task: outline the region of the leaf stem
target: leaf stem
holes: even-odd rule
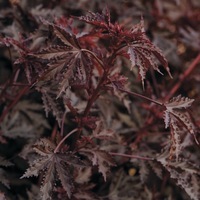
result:
[[[102,61],[92,52],[86,49],[81,49],[81,51],[86,52],[93,56],[96,60],[102,67],[104,70],[104,65]]]
[[[124,157],[133,158],[144,160],[152,160],[150,161],[154,160],[154,158],[142,157],[144,156],[130,155],[121,153],[109,152],[107,152],[111,155],[116,156],[120,156]]]
[[[17,96],[8,106],[3,112],[1,116],[0,117],[0,122],[2,122],[5,116],[6,116],[10,109],[12,109],[12,108],[19,100],[25,93],[29,90],[30,86],[27,86],[23,88]]]
[[[179,77],[178,81],[174,86],[169,93],[165,98],[165,101],[168,101],[177,91],[181,86],[184,81],[192,72],[197,66],[198,63],[200,63],[200,54],[198,54],[196,58],[193,61],[186,71],[181,75]]]
[[[65,111],[62,118],[61,131],[60,135],[63,136],[64,129],[64,125],[65,119],[67,112],[67,110],[65,110]]]
[[[84,116],[87,116],[91,107],[97,98],[98,98],[100,90],[101,90],[101,86],[102,86],[104,82],[107,77],[107,71],[104,71],[103,75],[96,88],[93,92],[92,96],[91,97],[88,101],[87,105],[84,111]]]
[[[79,129],[77,128],[74,129],[69,133],[61,140],[57,146],[54,151],[54,153],[57,153],[60,147],[65,140]]]
[[[122,88],[116,88],[119,90],[126,93],[131,95],[136,96],[138,97],[146,100],[156,104],[160,106],[164,106],[164,104],[158,101],[157,101],[145,96],[135,92],[132,92]]]

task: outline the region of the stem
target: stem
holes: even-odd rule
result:
[[[13,84],[8,85],[10,86],[32,86],[29,84],[17,83],[13,83]]]
[[[91,107],[97,98],[98,98],[100,90],[101,90],[101,86],[102,86],[104,82],[107,77],[107,71],[104,71],[104,73],[95,90],[94,90],[92,95],[88,102],[84,112],[84,116],[87,116]]]
[[[133,158],[144,160],[151,160],[151,161],[155,159],[153,158],[151,158],[134,155],[131,155],[120,153],[109,152],[110,155],[116,156],[120,156],[124,157]]]
[[[65,119],[67,112],[67,110],[65,110],[65,111],[62,118],[61,131],[61,135],[63,138],[64,126]]]
[[[165,98],[165,101],[168,101],[177,91],[181,86],[184,81],[192,72],[197,66],[197,65],[200,61],[200,54],[198,54],[198,55],[193,61],[186,71],[180,76],[179,75],[179,79],[178,81],[174,86],[169,93]]]
[[[158,83],[157,82],[154,71],[151,67],[151,70],[150,70],[153,84],[155,91],[157,97],[159,97]]]
[[[27,86],[23,88],[17,96],[8,106],[3,112],[1,116],[0,117],[0,122],[2,122],[4,118],[9,111],[19,100],[29,89],[30,86]]]
[[[57,146],[54,151],[54,153],[57,153],[60,147],[65,140],[79,129],[77,128],[73,130],[69,133],[61,140]]]
[[[140,98],[141,98],[154,103],[158,105],[163,106],[164,104],[158,101],[152,99],[140,94],[133,92],[120,88],[117,89],[128,94],[139,97]]]

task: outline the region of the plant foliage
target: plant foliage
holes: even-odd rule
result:
[[[0,9],[0,49],[2,53],[0,59],[0,199],[15,200],[33,199],[38,200],[62,199],[83,200],[160,199],[185,199],[200,200],[200,194],[200,142],[199,71],[198,64],[200,60],[196,43],[190,43],[193,35],[198,42],[198,17],[188,15],[186,20],[177,17],[185,14],[185,9],[195,8],[195,0],[187,4],[185,0],[181,5],[176,1],[163,2],[159,1],[120,1],[119,6],[115,1],[111,1],[105,6],[103,1],[51,1],[28,2],[23,1],[10,1],[4,4],[0,2],[6,9]],[[185,27],[181,27],[182,20],[191,22]],[[162,71],[162,67],[166,72],[166,76]]]

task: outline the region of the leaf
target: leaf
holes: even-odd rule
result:
[[[184,28],[180,28],[180,30],[179,31],[182,36],[181,40],[188,46],[193,48],[194,49],[198,51],[200,50],[199,43],[200,45],[200,35],[198,29],[196,29],[196,30],[188,26],[188,28],[187,26],[184,30]]]
[[[39,135],[42,134],[44,130],[50,128],[50,127],[42,112],[42,105],[37,103],[33,103],[32,101],[26,100],[22,100],[15,106],[9,114],[5,117],[3,121],[0,125],[3,135],[10,138],[23,137],[27,138],[31,138],[36,137],[36,132],[38,136]],[[30,106],[31,103],[31,108]]]
[[[42,181],[42,186],[41,184],[40,190],[42,193],[42,200],[46,200],[51,199],[51,195],[53,188],[53,184],[55,169],[54,163],[49,162],[48,164],[47,162],[47,168],[45,172],[45,174]]]
[[[161,50],[156,47],[145,35],[144,29],[144,25],[143,18],[140,23],[133,28],[131,32],[132,34],[132,41],[130,40],[128,44],[128,48],[127,52],[129,56],[131,63],[131,69],[133,69],[133,67],[138,66],[139,68],[139,73],[142,81],[143,87],[144,89],[144,80],[146,77],[146,73],[150,67],[162,74],[159,69],[156,59],[161,63],[168,73],[170,77],[172,77],[168,66],[167,60],[166,60],[161,52]]]
[[[165,127],[167,129],[170,125],[171,131],[171,135],[172,141],[171,148],[170,153],[171,151],[171,158],[174,154],[177,160],[178,159],[181,152],[182,147],[182,143],[184,136],[185,132],[184,129],[188,131],[194,138],[197,144],[198,144],[198,142],[195,135],[196,129],[196,128],[188,111],[186,109],[190,107],[194,100],[186,97],[181,97],[181,95],[175,97],[169,102],[165,104],[166,110],[164,115]]]
[[[11,162],[3,157],[1,155],[0,158],[0,166],[6,167],[14,165],[11,163],[13,162]]]
[[[171,146],[170,153],[172,156],[175,155],[177,162],[180,154],[181,154],[182,147],[182,143],[181,136],[182,138],[182,133],[183,133],[185,132],[181,129],[180,124],[178,127],[178,122],[176,121],[174,117],[171,117],[171,135],[172,141],[171,139],[172,143]]]
[[[91,177],[92,173],[91,167],[87,167],[89,168],[82,168],[78,170],[78,173],[75,179],[75,182],[81,184],[88,183]]]
[[[38,83],[36,87],[37,91],[39,91],[42,95],[42,99],[45,112],[47,118],[49,115],[49,113],[52,113],[54,117],[55,117],[57,121],[59,126],[61,126],[61,123],[64,112],[64,106],[62,105],[62,101],[59,99],[57,99],[57,85],[54,85],[56,84],[51,82],[41,83],[42,82]]]
[[[109,166],[115,166],[115,164],[113,159],[106,151],[98,150],[94,150],[96,151],[92,151],[94,157],[93,157],[92,161],[93,165],[98,165],[99,169],[99,173],[100,171],[103,175],[105,182],[106,180],[106,175],[109,169]]]
[[[150,176],[154,173],[155,173],[155,175],[161,179],[163,178],[162,173],[162,168],[160,164],[158,162],[154,161],[140,161],[139,164],[139,168],[140,178],[142,183],[147,183],[149,180]]]
[[[139,163],[139,168],[140,166],[139,170],[141,182],[144,183],[147,181],[149,173],[150,173],[150,170],[148,165],[147,162],[142,161],[142,162]]]
[[[58,178],[60,181],[69,198],[70,198],[73,191],[74,186],[73,185],[73,177],[70,171],[71,170],[71,166],[76,167],[83,167],[87,166],[87,164],[79,159],[79,158],[72,153],[71,152],[65,153],[54,153],[54,151],[56,147],[54,143],[53,143],[49,140],[45,138],[44,138],[35,144],[34,149],[40,156],[40,158],[33,161],[30,166],[25,173],[21,178],[28,178],[32,176],[38,176],[40,172],[41,172],[45,171],[43,177],[43,182],[41,186],[42,198],[45,200],[51,197],[52,190],[53,186],[53,182]]]
[[[165,104],[166,109],[164,119],[166,128],[171,124],[177,121],[179,121],[189,132],[189,133],[193,135],[197,143],[198,143],[195,137],[195,127],[193,123],[190,115],[189,112],[187,112],[186,108],[190,107],[192,103],[195,100],[185,97],[181,97],[180,95],[178,96],[173,98],[170,102]],[[171,119],[173,115],[173,122]]]
[[[7,177],[6,176],[6,171],[0,168],[0,175],[1,179],[0,177],[0,183],[7,187],[7,188],[11,188],[9,186],[9,181]]]
[[[166,148],[157,158],[158,161],[169,171],[170,175],[171,178],[175,179],[175,180],[177,183],[179,185],[184,189],[191,199],[195,200],[199,200],[200,196],[199,183],[200,185],[200,177],[199,166],[197,166],[194,164],[189,162],[188,159],[183,159],[178,162],[177,161],[169,160],[169,152]]]
[[[57,38],[59,38],[64,45],[53,45],[36,53],[31,55],[40,59],[46,60],[48,63],[48,68],[46,74],[44,78],[48,80],[53,79],[59,80],[59,91],[56,97],[59,97],[63,91],[66,93],[66,90],[70,88],[70,86],[74,84],[78,84],[83,85],[87,83],[87,77],[90,73],[92,68],[92,63],[90,58],[87,53],[81,49],[78,40],[75,35],[69,33],[62,27],[52,24],[50,24]]]
[[[55,47],[55,46],[44,50],[38,53],[37,56],[44,59],[48,58],[50,61],[48,65],[49,66],[48,71],[48,72],[45,77],[60,79],[60,89],[58,96],[67,89],[70,85],[69,81],[72,77],[76,77],[81,81],[86,81],[86,75],[83,62],[81,61],[83,56],[81,52],[79,51],[65,51],[65,53],[64,54],[62,49],[65,49],[65,47]]]
[[[74,189],[73,181],[72,177],[70,173],[70,170],[64,165],[67,165],[63,163],[65,162],[60,162],[62,163],[58,163],[56,167],[57,172],[60,180],[64,189],[67,193],[68,197],[70,198],[72,194],[72,192]]]
[[[180,109],[185,108],[185,109],[191,106],[194,101],[194,99],[190,99],[187,97],[181,97],[181,95],[180,95],[176,97],[175,97],[170,100],[170,102],[165,104],[166,107],[169,112],[172,111],[174,110],[172,109]]]
[[[109,172],[110,166],[115,166],[115,163],[111,155],[105,151],[101,150],[87,149],[83,149],[80,151],[91,159],[93,166],[97,165],[100,173],[102,173],[103,176],[105,181],[106,181],[106,174]]]
[[[148,190],[141,181],[140,182],[139,176],[131,176],[126,173],[125,172],[123,169],[119,169],[121,170],[117,170],[113,175],[113,178],[112,178],[108,196],[109,196],[109,200],[131,200],[135,199],[140,200],[153,199],[153,194],[149,191]]]
[[[107,28],[110,24],[110,13],[108,8],[107,7],[101,12],[103,13],[94,13],[89,11],[89,13],[90,15],[78,17],[78,19],[85,22],[89,24],[91,24],[97,27],[97,28],[101,27],[102,28]]]
[[[75,196],[77,200],[99,200],[98,196],[97,198],[96,195],[90,192],[79,190],[79,192],[74,194],[74,196]]]
[[[44,66],[41,66],[40,63],[36,62],[35,60],[30,58],[29,55],[32,54],[31,51],[27,45],[26,38],[24,38],[21,34],[20,37],[19,41],[8,37],[4,39],[4,42],[6,46],[13,46],[18,49],[17,50],[20,56],[14,61],[14,64],[20,66],[21,70],[22,68],[24,72],[28,82],[30,85],[34,80],[33,76],[34,77],[38,75],[43,72],[43,70]]]
[[[4,193],[0,192],[0,200],[6,200],[6,197],[5,197]]]
[[[92,137],[99,139],[106,140],[111,140],[115,139],[115,135],[114,131],[113,131],[109,129],[105,129],[104,130],[102,121],[97,121],[96,124],[96,128],[93,132]]]

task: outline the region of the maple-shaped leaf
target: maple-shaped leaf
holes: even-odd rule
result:
[[[52,45],[32,55],[32,56],[48,61],[48,68],[46,72],[46,76],[42,78],[59,80],[59,92],[58,96],[63,92],[64,92],[68,89],[70,85],[77,84],[84,85],[88,81],[87,77],[90,72],[92,68],[92,64],[90,56],[80,47],[78,40],[74,34],[67,32],[67,30],[54,24],[50,24],[54,32],[56,37],[59,38],[63,45]]]
[[[103,150],[89,149],[82,149],[81,152],[82,153],[87,156],[88,156],[94,166],[97,165],[100,173],[102,173],[103,176],[105,181],[106,181],[106,176],[109,171],[109,170],[111,166],[115,166],[115,163],[111,155],[107,152]]]
[[[151,67],[155,70],[162,74],[158,66],[157,61],[159,61],[163,66],[171,77],[172,77],[169,69],[167,61],[164,57],[160,49],[159,49],[146,37],[144,29],[144,22],[142,18],[140,24],[137,24],[131,31],[132,36],[133,40],[128,42],[128,48],[127,52],[129,56],[131,63],[131,69],[136,66],[139,67],[139,74],[141,78],[144,89],[144,80],[146,77],[146,73],[149,69]]]
[[[54,151],[56,147],[56,145],[49,140],[45,138],[44,138],[35,144],[34,149],[40,156],[39,159],[34,160],[33,162],[22,177],[21,178],[29,177],[34,176],[38,176],[40,172],[44,172],[43,178],[43,182],[41,188],[42,196],[42,200],[51,199],[51,194],[53,190],[53,184],[56,179],[59,179],[64,189],[67,193],[68,197],[70,198],[74,189],[73,181],[73,177],[71,173],[71,166],[76,167],[85,167],[86,163],[82,161],[76,156],[71,152],[63,153],[55,153]]]

